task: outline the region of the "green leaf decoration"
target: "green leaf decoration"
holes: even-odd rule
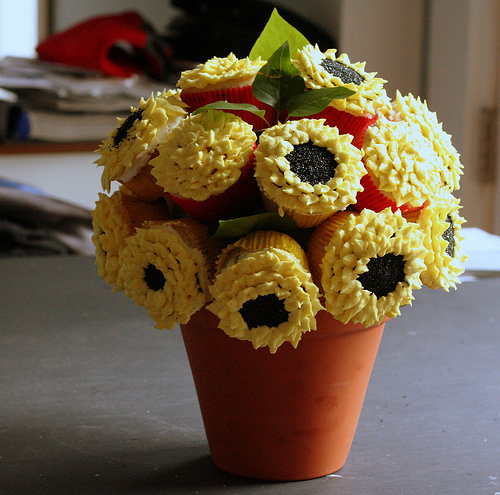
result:
[[[214,110],[243,111],[247,111],[252,113],[258,116],[268,123],[265,118],[265,110],[260,109],[253,104],[241,103],[236,103],[224,101],[217,101],[208,104],[193,111],[192,114],[194,115],[202,112]]]
[[[214,234],[215,237],[226,238],[240,237],[250,232],[257,230],[274,230],[284,232],[294,230],[298,228],[294,220],[286,216],[281,216],[276,212],[267,212],[250,216],[227,220],[223,220],[219,221],[218,226]]]
[[[285,41],[289,41],[290,51],[294,57],[297,50],[302,48],[310,43],[300,32],[281,17],[275,7],[266,25],[251,50],[249,56],[250,60],[254,60],[260,56],[262,60],[267,61],[278,48],[282,46]]]
[[[260,70],[256,76],[252,86],[253,95],[259,100],[274,107],[279,115],[281,111],[285,109],[290,98],[298,93],[303,93],[305,89],[305,84],[302,76],[300,72],[291,62],[288,41],[285,41],[271,56],[268,61]]]
[[[294,117],[304,117],[312,115],[322,111],[335,99],[343,99],[355,94],[355,91],[349,89],[341,86],[338,87],[313,89],[300,93],[296,94],[289,99],[287,103],[287,108],[289,116]]]

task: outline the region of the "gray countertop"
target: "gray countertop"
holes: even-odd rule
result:
[[[121,294],[110,294],[110,287],[97,276],[92,258],[72,256],[0,260],[0,494],[90,494],[273,494],[277,495],[430,494],[500,494],[500,335],[499,310],[500,278],[487,278],[461,284],[455,292],[418,290],[414,304],[386,326],[351,452],[345,466],[334,475],[309,481],[279,483],[250,480],[226,474],[214,466],[211,460],[180,331],[157,331],[145,311]]]

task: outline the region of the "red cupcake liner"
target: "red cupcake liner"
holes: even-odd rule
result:
[[[191,112],[210,103],[221,101],[225,101],[233,103],[241,103],[252,104],[261,110],[265,110],[265,118],[268,123],[260,117],[248,111],[230,110],[224,110],[238,116],[248,123],[252,125],[255,132],[276,124],[276,112],[274,108],[256,99],[252,92],[252,85],[246,86],[214,90],[194,92],[181,92],[181,97],[182,101],[189,105]]]
[[[377,114],[362,116],[353,115],[345,111],[339,110],[332,106],[328,106],[319,113],[309,116],[310,119],[325,119],[325,123],[330,126],[339,128],[339,134],[349,134],[353,136],[352,144],[361,150],[365,134],[368,127],[377,121],[378,117]]]
[[[369,173],[366,173],[361,179],[362,191],[358,192],[356,199],[356,204],[353,205],[354,209],[359,212],[366,208],[378,212],[390,207],[393,212],[399,210],[404,213],[421,210],[425,205],[426,203],[420,206],[413,206],[407,203],[404,204],[398,207],[395,201],[388,197],[381,191],[377,187]]]
[[[256,180],[254,176],[255,163],[254,154],[251,159],[241,170],[241,175],[238,181],[222,193],[214,195],[203,201],[198,201],[180,196],[181,195],[165,193],[170,198],[190,216],[208,225],[220,220],[249,215],[255,212],[261,205],[260,191]]]

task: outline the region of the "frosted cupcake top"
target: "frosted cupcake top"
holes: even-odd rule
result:
[[[296,348],[303,333],[316,329],[315,315],[322,308],[318,298],[319,291],[312,281],[310,273],[300,260],[306,257],[297,252],[298,257],[292,253],[302,250],[298,244],[286,235],[275,232],[256,231],[228,246],[222,255],[223,263],[218,268],[214,283],[209,287],[213,302],[207,308],[220,318],[219,327],[232,337],[251,341],[255,348],[268,346],[271,353],[275,353],[279,346],[288,341]],[[265,236],[272,242],[268,247],[256,246],[252,249],[252,240],[247,244],[247,239],[261,236]]]
[[[440,288],[448,291],[450,287],[455,288],[459,277],[464,271],[464,264],[466,257],[462,251],[461,244],[463,238],[460,233],[464,220],[459,214],[460,205],[459,200],[447,192],[432,198],[427,206],[420,211],[416,220],[420,229],[424,234],[424,246],[428,249],[424,259],[426,267],[421,276],[422,282],[427,286],[433,289]]]
[[[413,298],[412,291],[421,287],[420,275],[424,268],[423,257],[426,251],[423,245],[423,236],[415,224],[407,222],[399,212],[392,213],[389,208],[379,213],[364,208],[361,213],[351,213],[343,223],[331,233],[320,264],[321,274],[321,285],[325,298],[325,308],[337,319],[345,323],[350,321],[362,323],[367,326],[380,323],[386,317],[392,318],[400,314],[400,307],[410,303]],[[322,232],[328,232],[328,222],[335,222],[334,215],[331,220],[326,220],[318,229],[317,236],[321,236]]]
[[[208,278],[211,270],[209,257],[184,233],[191,228],[205,229],[200,237],[202,241],[207,239],[205,227],[192,219],[180,219],[161,223],[153,223],[137,230],[135,234],[126,239],[126,246],[120,254],[121,274],[124,283],[125,295],[132,298],[137,304],[146,308],[159,329],[173,329],[175,323],[187,323],[192,315],[208,301]]]
[[[357,192],[361,189],[360,180],[365,172],[361,159],[363,152],[351,144],[352,135],[339,135],[337,128],[325,125],[323,119],[301,119],[280,124],[267,129],[261,134],[255,154],[256,160],[255,175],[263,192],[277,204],[281,215],[288,209],[304,214],[333,212],[340,210],[355,202]]]
[[[204,201],[213,195],[222,193],[239,180],[242,168],[251,160],[255,143],[257,138],[251,126],[235,115],[221,111],[210,111],[191,115],[182,120],[180,124],[174,128],[158,148],[159,155],[150,161],[153,168],[151,173],[157,179],[157,183],[168,193],[199,201]]]
[[[184,91],[212,90],[251,84],[258,71],[265,63],[259,57],[252,61],[248,58],[238,59],[232,52],[225,58],[214,57],[192,69],[183,71],[176,85]]]
[[[134,177],[147,163],[158,143],[162,140],[172,127],[178,124],[182,116],[186,114],[184,103],[180,100],[179,91],[170,90],[159,93],[155,96],[151,95],[147,100],[141,99],[137,108],[132,108],[128,117],[118,119],[118,127],[109,133],[108,137],[101,144],[97,151],[100,155],[95,164],[104,167],[101,179],[103,189],[109,192],[112,181],[117,180],[126,182]]]
[[[452,143],[450,135],[445,132],[442,127],[442,123],[438,121],[436,113],[429,110],[426,102],[421,100],[420,97],[415,98],[411,93],[404,97],[397,91],[396,97],[390,112],[391,117],[396,120],[402,120],[414,123],[419,126],[423,135],[431,141],[434,150],[443,161],[444,165],[442,172],[443,181],[448,189],[452,191],[459,189],[459,185],[460,177],[463,173],[463,165],[461,164],[459,155]]]
[[[416,207],[420,206],[443,186],[442,176],[444,163],[434,150],[431,142],[423,135],[419,126],[411,122],[393,121],[381,116],[377,122],[368,128],[365,135],[363,148],[365,155],[363,160],[377,188],[395,202],[398,207],[407,204]]]
[[[375,115],[379,109],[388,108],[390,101],[383,86],[386,81],[376,77],[376,73],[369,73],[365,71],[365,62],[351,63],[348,56],[344,54],[336,56],[337,49],[329,49],[323,53],[317,45],[307,45],[302,49],[297,51],[296,58],[291,62],[302,72],[307,88],[314,89],[343,86],[355,91],[356,93],[344,99],[335,99],[329,104],[340,110],[355,115]]]

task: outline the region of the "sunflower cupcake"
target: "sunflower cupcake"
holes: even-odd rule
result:
[[[131,298],[140,306],[144,306],[159,329],[173,329],[175,323],[186,324],[192,315],[209,301],[208,283],[214,269],[216,257],[222,247],[221,241],[207,236],[206,226],[194,219],[186,218],[171,221],[146,223],[144,228],[137,229],[135,234],[126,239],[126,245],[120,254],[121,276],[124,286],[126,296]]]
[[[248,58],[239,59],[231,52],[226,58],[214,57],[193,69],[182,72],[176,85],[181,89],[181,99],[188,104],[191,112],[212,102],[225,101],[233,103],[243,103],[252,104],[261,109],[266,111],[266,120],[273,123],[277,114],[272,107],[256,99],[252,92],[252,85],[256,75],[265,62],[258,58],[252,61]],[[247,111],[235,111],[230,111],[236,114],[253,126],[256,131],[266,127],[266,122],[261,118]]]
[[[382,116],[378,121],[367,129],[363,144],[364,156],[363,161],[368,173],[361,181],[364,189],[358,193],[355,208],[359,211],[364,208],[368,208],[378,212],[388,207],[395,209],[407,210],[419,208],[444,186],[442,175],[444,165],[442,160],[434,150],[431,142],[423,135],[419,126],[410,122],[390,120]]]
[[[420,276],[425,267],[423,259],[427,250],[423,246],[423,235],[414,224],[407,222],[398,211],[394,213],[387,209],[379,213],[366,209],[360,213],[352,212],[342,212],[332,217],[316,228],[311,236],[308,247],[308,259],[318,276],[318,282],[325,298],[324,304],[327,311],[343,323],[354,322],[368,326],[381,323],[384,318],[392,318],[400,314],[400,307],[411,303],[413,290],[422,287]],[[340,219],[335,217],[341,215]]]
[[[96,264],[98,268],[98,273],[105,281],[114,286],[113,291],[124,290],[123,282],[119,274],[120,269],[119,256],[125,245],[125,239],[134,234],[136,228],[140,227],[145,220],[165,220],[170,218],[170,213],[167,205],[161,200],[153,202],[144,202],[130,195],[123,188],[109,196],[99,192],[99,198],[92,213],[93,233],[92,240],[96,249]]]
[[[450,287],[455,288],[460,276],[464,271],[464,264],[467,256],[462,252],[461,245],[463,238],[460,233],[461,227],[465,220],[459,215],[460,203],[451,193],[445,192],[430,200],[426,207],[418,212],[403,214],[407,220],[417,223],[420,229],[424,234],[424,244],[427,249],[427,254],[424,259],[426,268],[421,275],[423,284],[433,289],[440,288],[448,291]]]
[[[251,341],[255,349],[268,345],[270,353],[275,353],[279,346],[288,341],[296,348],[303,333],[316,329],[315,315],[322,307],[320,303],[318,290],[312,281],[305,254],[299,244],[286,234],[270,231],[255,231],[241,238],[226,248],[218,259],[215,280],[209,289],[214,301],[206,307],[220,319],[219,327],[228,335],[237,339]]]
[[[257,138],[250,125],[235,115],[219,111],[207,111],[186,117],[166,138],[158,148],[159,155],[149,162],[153,167],[151,172],[167,195],[191,216],[208,224],[222,218],[248,214],[260,205],[260,195],[254,176],[254,149]]]
[[[420,97],[415,98],[411,93],[404,97],[398,90],[389,115],[395,120],[402,120],[413,123],[419,126],[423,135],[432,143],[433,148],[436,153],[443,161],[442,176],[442,180],[451,193],[460,188],[460,178],[463,173],[463,166],[460,161],[460,157],[451,140],[451,136],[443,131],[442,124],[438,120],[436,113],[429,110],[426,102],[421,100]]]
[[[325,118],[328,125],[337,126],[342,134],[350,133],[353,137],[353,145],[361,147],[366,129],[377,120],[380,111],[389,107],[390,101],[383,86],[386,81],[376,77],[376,73],[370,73],[365,70],[365,62],[352,63],[346,54],[336,55],[337,49],[330,49],[323,53],[318,46],[307,45],[302,49],[297,51],[296,57],[292,62],[302,73],[307,88],[316,89],[342,86],[355,91],[355,94],[344,99],[334,99],[327,108],[321,112],[310,117],[313,118]]]
[[[184,109],[185,105],[180,99],[179,91],[170,90],[160,92],[146,100],[142,97],[137,108],[132,108],[129,117],[118,119],[119,126],[112,131],[102,143],[97,151],[100,155],[95,163],[104,168],[101,178],[103,190],[110,192],[111,182],[116,180],[126,185],[145,200],[154,200],[161,196],[162,191],[149,176],[150,169],[143,170],[148,163],[157,146],[186,113]]]
[[[277,210],[282,215],[286,214],[295,220],[299,227],[314,227],[336,212],[344,209],[356,201],[356,194],[361,190],[360,179],[366,172],[361,160],[362,152],[351,144],[351,135],[340,134],[337,128],[326,125],[324,120],[314,119],[302,119],[274,126],[264,131],[259,138],[259,143],[255,152],[256,160],[255,175],[262,193],[264,203],[269,210]]]

